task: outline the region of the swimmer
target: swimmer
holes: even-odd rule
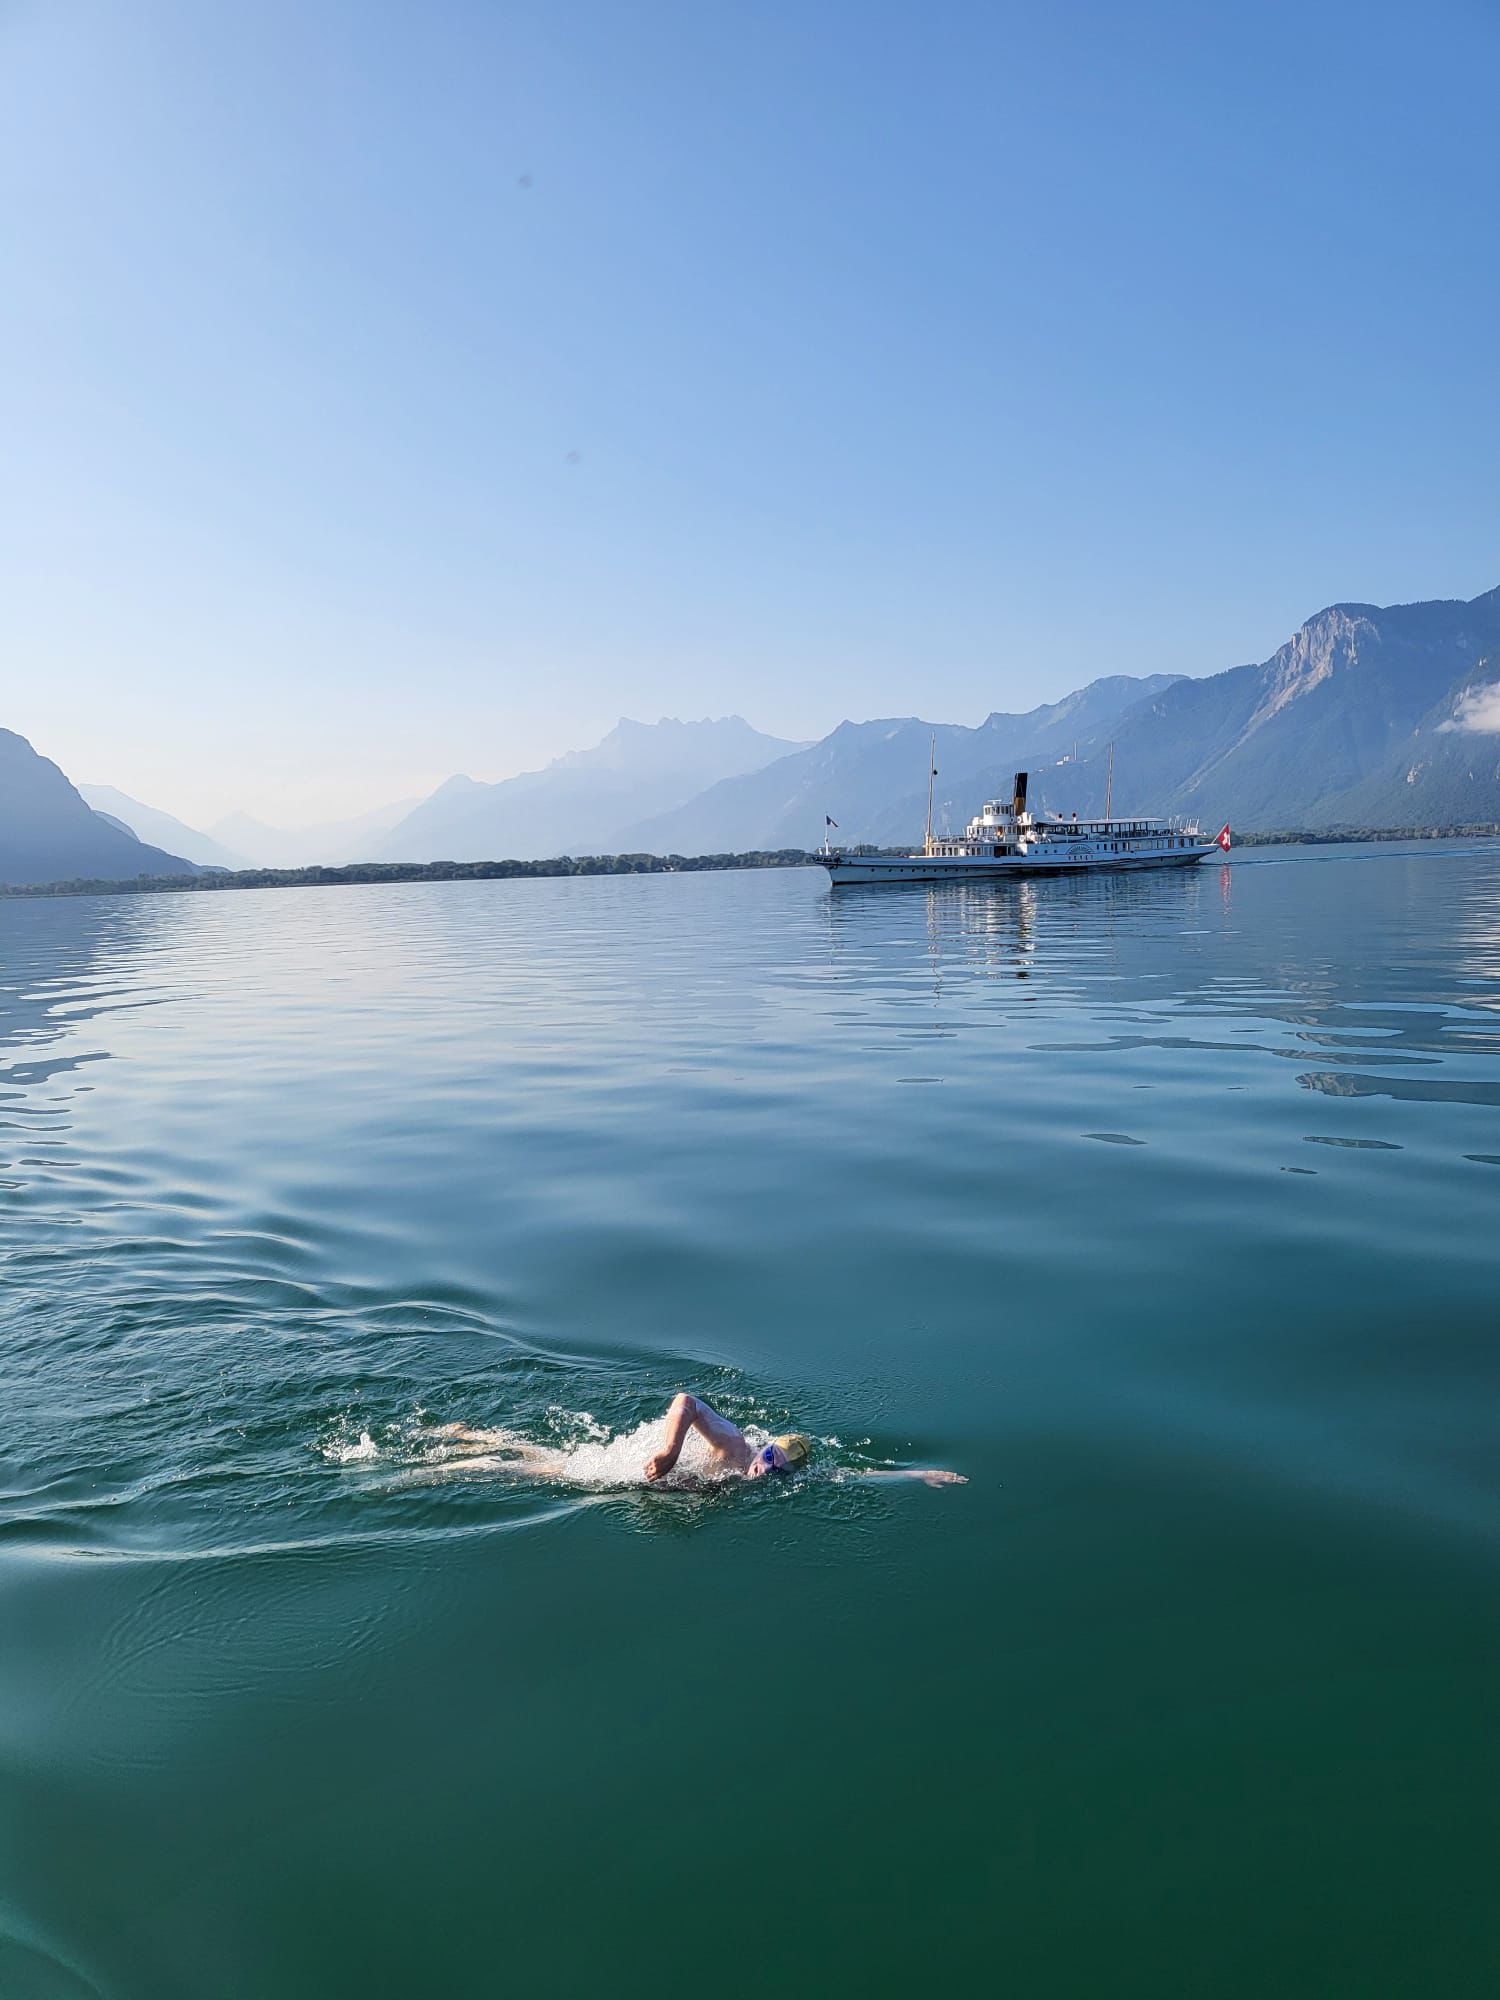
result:
[[[715,1473],[737,1473],[750,1478],[789,1474],[805,1467],[811,1459],[811,1440],[800,1432],[779,1436],[763,1447],[755,1448],[736,1425],[701,1398],[683,1392],[674,1397],[667,1411],[667,1434],[664,1447],[645,1462],[644,1473],[648,1482],[658,1481],[675,1468],[688,1433],[694,1430],[708,1445]],[[919,1479],[930,1485],[966,1483],[962,1475],[934,1468],[898,1468],[885,1471],[875,1470],[864,1476]]]
[[[696,1432],[708,1448],[709,1464],[690,1475],[693,1485],[701,1478],[787,1476],[809,1466],[813,1444],[804,1433],[780,1435],[764,1446],[754,1446],[739,1427],[703,1399],[684,1392],[673,1397],[666,1413],[666,1435],[663,1447],[646,1460],[643,1469],[647,1483],[660,1482],[676,1469],[689,1433]],[[431,1434],[480,1453],[502,1452],[505,1459],[494,1469],[543,1478],[559,1477],[561,1453],[531,1443],[507,1431],[475,1429],[461,1422],[435,1426]],[[857,1476],[885,1480],[918,1480],[930,1486],[967,1483],[966,1476],[940,1468],[865,1468]]]

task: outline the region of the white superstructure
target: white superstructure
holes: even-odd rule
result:
[[[989,800],[958,837],[927,837],[923,849],[902,856],[834,851],[826,841],[820,857],[834,886],[894,882],[928,883],[1000,876],[1186,866],[1230,847],[1230,828],[1226,825],[1217,837],[1205,837],[1196,823],[1170,822],[1140,815],[1087,819],[1050,813],[1033,815],[1026,809],[1027,773],[1017,772],[1011,800]]]

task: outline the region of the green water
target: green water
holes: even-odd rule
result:
[[[0,904],[0,1993],[8,2000],[762,1991],[790,1976],[823,1993],[994,1989],[1028,1996],[1488,1995],[1497,1977],[1494,1404],[1500,1263],[1500,845],[1258,852],[1188,875],[830,896],[818,871]],[[813,1477],[686,1494],[625,1485],[637,1430],[686,1385],[746,1422],[819,1437]],[[521,1481],[447,1457],[431,1427],[462,1417],[574,1452],[575,1483]],[[912,1461],[956,1467],[971,1483],[938,1491],[866,1481],[866,1468]]]

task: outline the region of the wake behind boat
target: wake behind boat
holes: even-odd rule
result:
[[[988,800],[959,837],[932,837],[930,783],[928,829],[922,850],[903,855],[835,851],[826,838],[819,857],[835,887],[867,883],[923,883],[1051,873],[1134,870],[1192,865],[1231,846],[1229,825],[1214,837],[1204,837],[1198,825],[1143,816],[1082,819],[1051,813],[1034,815],[1027,810],[1027,772],[1017,772],[1011,800]]]

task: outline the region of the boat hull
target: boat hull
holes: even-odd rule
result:
[[[1050,854],[997,857],[963,856],[888,856],[831,854],[821,858],[833,887],[898,884],[920,885],[1065,874],[1137,872],[1191,866],[1221,851],[1217,842],[1210,841],[1192,848],[1133,855],[1065,858]]]

